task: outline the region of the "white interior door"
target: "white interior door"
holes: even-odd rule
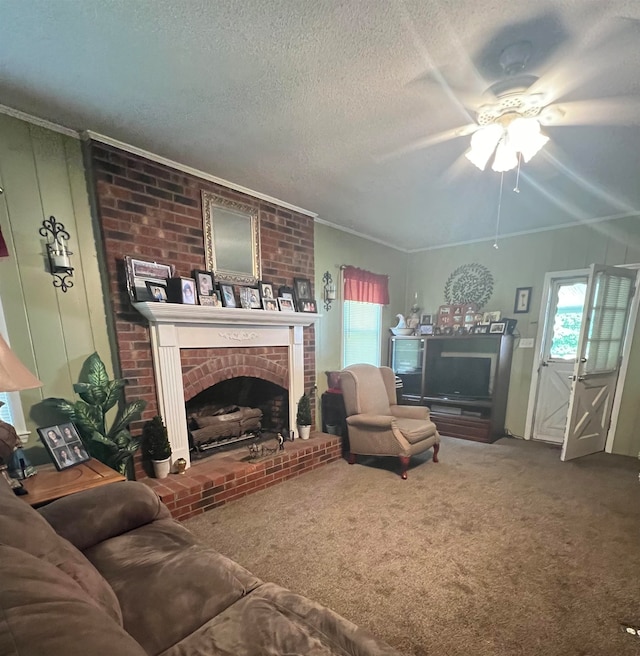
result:
[[[621,357],[628,326],[629,313],[634,292],[635,270],[592,264],[587,287],[585,309],[578,347],[578,356],[572,377],[568,419],[560,458],[564,461],[604,450],[609,425],[614,394],[621,363]]]
[[[571,388],[571,380],[575,366],[587,286],[588,276],[583,275],[555,277],[550,282],[549,296],[544,323],[544,333],[538,370],[537,389],[531,438],[559,444],[563,442],[567,421]]]

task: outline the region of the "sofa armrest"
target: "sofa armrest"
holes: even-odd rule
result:
[[[347,423],[348,425],[360,428],[374,428],[387,429],[391,428],[394,417],[386,415],[358,414],[347,417]]]
[[[38,510],[40,514],[45,518],[58,534],[70,541],[76,548],[83,551],[101,542],[159,519],[170,518],[170,513],[154,492],[143,483],[130,481],[114,483],[74,494],[57,500]]]
[[[430,410],[425,406],[396,405],[392,405],[390,409],[394,417],[398,417],[412,419],[426,420],[430,418]]]

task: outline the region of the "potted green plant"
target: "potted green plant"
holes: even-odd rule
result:
[[[143,425],[142,434],[142,444],[144,456],[152,461],[156,478],[166,478],[170,472],[171,462],[170,462],[172,451],[165,425],[161,416],[157,415]]]
[[[309,439],[312,421],[311,412],[311,405],[309,396],[305,393],[304,393],[299,400],[298,404],[296,421],[300,438],[305,439]]]
[[[140,440],[132,436],[127,427],[132,422],[139,419],[147,401],[139,400],[123,404],[123,389],[126,381],[122,379],[110,380],[104,364],[98,354],[94,352],[84,363],[77,383],[72,386],[81,399],[74,402],[59,398],[50,398],[43,400],[45,405],[56,410],[75,424],[90,455],[124,475],[132,475],[130,465],[133,455],[140,445]],[[117,405],[118,409],[111,427],[107,429],[107,413]]]

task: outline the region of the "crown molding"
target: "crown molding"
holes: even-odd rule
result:
[[[498,241],[516,237],[582,226],[587,226],[609,221],[613,221],[627,218],[640,217],[640,211],[635,212],[628,212],[590,219],[585,219],[557,225],[528,230],[513,232],[506,234],[497,236]],[[496,241],[496,236],[492,235],[486,237],[441,245],[403,251],[409,254],[413,254],[431,251],[492,241]]]
[[[346,227],[339,225],[316,216],[315,218],[315,222],[345,233],[350,234],[363,239],[369,241],[385,246],[404,253],[410,253],[411,251],[395,245],[381,239],[376,238]]]
[[[258,199],[265,201],[310,217],[314,219],[318,216],[313,212],[286,202],[268,195],[231,182],[200,170],[118,140],[86,129],[80,134],[83,140],[93,140],[128,152],[180,171],[220,185]]]
[[[80,139],[80,134],[78,131],[41,118],[13,108],[0,104],[0,113],[26,122],[37,126],[42,127],[75,139]]]

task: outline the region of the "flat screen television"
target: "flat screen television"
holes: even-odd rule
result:
[[[425,391],[427,396],[446,398],[455,398],[475,400],[491,398],[491,371],[492,361],[490,357],[469,357],[459,356],[451,357],[441,356],[428,363],[425,373]]]

